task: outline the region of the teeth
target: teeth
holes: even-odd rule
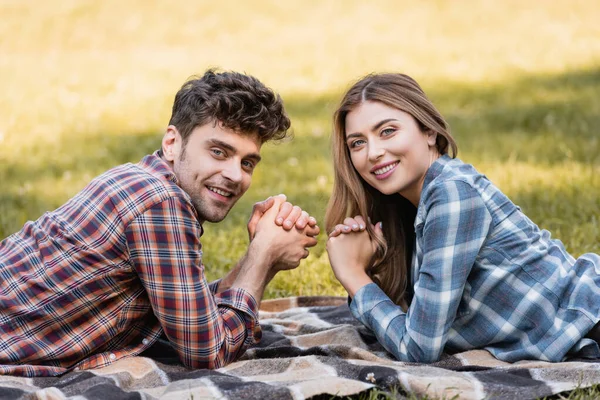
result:
[[[223,191],[219,189],[211,187],[208,187],[208,189],[212,191],[225,197],[230,197],[231,195],[231,193]]]
[[[375,176],[376,175],[380,175],[385,173],[393,169],[398,163],[394,163],[389,165],[374,171]]]

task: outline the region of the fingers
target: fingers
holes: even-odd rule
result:
[[[371,225],[375,233],[378,237],[383,237],[382,224],[382,222],[379,222],[374,225]]]
[[[309,215],[306,211],[302,210],[299,206],[295,206],[288,202],[284,202],[281,206],[275,222],[286,230],[291,230],[295,226],[299,230],[304,230],[307,226],[311,228],[317,228],[317,222],[315,218]]]
[[[300,230],[303,230],[307,225],[309,221],[310,216],[309,215],[306,211],[301,210],[301,214],[300,216],[295,223],[296,228]]]
[[[279,209],[279,211],[276,217],[275,222],[277,225],[286,227],[285,226],[284,221],[286,221],[293,208],[293,205],[289,202],[285,201],[287,202],[282,203]]]
[[[259,213],[264,214],[267,210],[273,206],[274,202],[275,201],[273,197],[268,197],[268,198],[260,202],[255,203],[253,207],[252,213]]]
[[[320,228],[316,225],[314,226],[310,226],[310,224],[305,228],[304,232],[307,236],[314,237],[318,236],[320,232]]]
[[[251,240],[253,239],[258,222],[265,212],[271,208],[275,202],[275,199],[272,197],[270,197],[265,200],[260,202],[255,203],[252,210],[251,216],[248,222],[247,227],[250,239]]]
[[[299,206],[293,206],[289,214],[285,220],[283,224],[283,228],[287,230],[289,230],[293,227],[295,223],[301,216],[303,211],[302,210]]]
[[[303,254],[301,258],[304,259],[306,259],[309,255],[309,253],[310,255],[309,250],[305,249],[305,253]]]
[[[329,237],[334,237],[338,236],[342,233],[358,232],[366,230],[366,224],[364,218],[361,216],[356,216],[353,218],[349,217],[345,218],[342,224],[337,224],[329,235]]]
[[[366,225],[365,224],[364,220],[361,216],[357,216],[353,218],[346,217],[343,223],[343,224],[349,227],[350,227],[351,230],[356,232],[364,230]]]
[[[282,201],[280,202],[285,202],[287,200],[287,196],[284,194],[279,194],[277,195],[272,197],[276,198],[278,198]]]
[[[318,242],[316,238],[312,237],[307,237],[305,241],[304,242],[304,246],[302,246],[306,248],[309,247],[314,247]]]
[[[363,217],[359,215],[354,218],[356,222],[359,226],[359,230],[361,231],[365,229],[366,229],[366,223]]]
[[[332,231],[329,236],[330,237],[334,237],[338,236],[342,233],[348,233],[352,230],[351,229],[350,227],[343,224],[337,224]]]

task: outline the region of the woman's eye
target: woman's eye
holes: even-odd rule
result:
[[[381,135],[384,136],[388,136],[395,132],[395,129],[391,128],[386,128],[381,131]]]
[[[359,146],[360,146],[365,143],[365,141],[361,139],[357,140],[356,140],[350,143],[350,148],[355,148]]]

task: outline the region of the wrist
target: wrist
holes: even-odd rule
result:
[[[264,265],[268,268],[272,267],[273,264],[275,264],[272,253],[269,248],[269,244],[264,241],[261,241],[260,238],[255,238],[249,245],[245,257],[252,259],[259,263]]]
[[[348,277],[342,281],[340,281],[348,293],[349,296],[353,298],[357,291],[368,284],[373,283],[373,280],[365,273],[360,274],[354,274]]]
[[[269,269],[260,257],[260,252],[252,251],[250,247],[238,265],[237,275],[231,286],[244,289],[249,292],[260,304],[269,273]]]

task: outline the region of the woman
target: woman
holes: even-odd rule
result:
[[[486,349],[499,359],[511,362],[524,359],[560,361],[569,356],[600,358],[595,325],[600,319],[600,256],[587,253],[576,260],[566,252],[561,242],[550,238],[549,232],[540,229],[482,174],[456,158],[457,147],[446,122],[413,79],[403,74],[378,74],[364,77],[349,89],[335,114],[333,140],[335,183],[326,218],[329,235],[327,250],[334,273],[352,299],[350,306],[353,315],[374,332],[381,344],[400,361],[435,362],[445,352],[457,352],[477,348]]]

